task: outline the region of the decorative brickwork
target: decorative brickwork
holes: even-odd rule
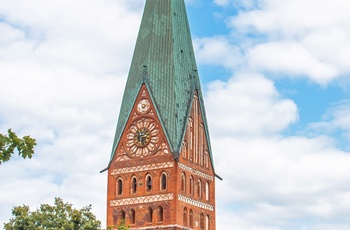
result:
[[[214,177],[199,171],[192,168],[186,165],[179,163],[179,168],[181,168],[181,169],[189,172],[193,174],[194,175],[195,175],[205,178],[205,179],[213,181],[214,179]]]
[[[214,211],[214,207],[212,205],[201,202],[188,197],[184,196],[180,194],[178,196],[178,200],[194,206],[197,207],[205,209],[210,211]]]
[[[116,176],[122,174],[132,173],[139,172],[162,169],[174,167],[174,162],[164,162],[162,163],[158,163],[146,165],[135,166],[123,168],[114,169],[111,173],[111,175]]]
[[[111,200],[110,202],[110,206],[114,207],[115,206],[127,205],[134,204],[142,204],[146,203],[155,202],[166,201],[173,200],[174,196],[173,192],[169,194],[159,195],[150,196],[146,196],[134,198],[130,198],[117,200]]]

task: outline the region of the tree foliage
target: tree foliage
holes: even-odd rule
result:
[[[108,227],[107,230],[115,230],[113,229],[122,230],[129,230],[129,227],[126,223],[125,219],[123,219],[121,220],[119,225],[113,227],[111,226]]]
[[[17,150],[19,155],[24,158],[31,158],[34,153],[34,147],[36,144],[36,140],[32,138],[29,136],[25,136],[22,138],[20,138],[16,135],[17,134],[10,129],[8,131],[8,135],[6,135],[0,134],[0,164],[3,162],[9,161],[11,157],[14,152],[16,148]]]
[[[35,211],[31,212],[28,206],[24,205],[15,207],[12,210],[12,217],[9,222],[4,224],[4,229],[7,230],[94,230],[101,229],[101,222],[97,220],[95,216],[91,211],[91,205],[90,205],[79,210],[72,207],[72,204],[66,203],[65,204],[61,198],[56,198],[53,206],[46,204],[41,204],[39,208]]]

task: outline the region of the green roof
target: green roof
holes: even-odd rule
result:
[[[182,0],[147,0],[129,73],[124,94],[116,130],[110,161],[112,161],[116,149],[128,119],[141,86],[145,83],[150,93],[156,108],[157,112],[171,148],[174,158],[178,158],[184,136],[186,131],[186,127],[194,95],[197,90],[209,146],[210,149],[209,137],[202,94],[196,64],[184,1]],[[210,155],[212,160],[211,150],[209,149]]]

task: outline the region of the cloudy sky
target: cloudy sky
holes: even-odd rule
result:
[[[216,171],[225,180],[217,182],[217,229],[254,230],[303,230],[350,229],[350,77],[350,1],[343,0],[187,0],[187,7],[198,66],[204,93]],[[61,197],[78,208],[91,204],[98,218],[105,223],[106,187],[106,174],[99,173],[108,163],[121,100],[143,10],[145,0],[0,0],[0,132],[5,134],[9,127],[22,136],[29,134],[37,139],[36,153],[31,160],[23,160],[16,156],[0,166],[0,224],[9,220],[13,205],[27,204],[34,208],[43,203],[53,203],[54,197]]]

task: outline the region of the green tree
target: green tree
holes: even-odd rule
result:
[[[96,230],[101,229],[101,222],[97,220],[95,216],[91,211],[91,205],[90,205],[79,210],[72,207],[72,204],[66,203],[65,204],[61,198],[56,198],[53,206],[46,204],[41,204],[39,208],[35,211],[31,212],[28,206],[24,205],[15,207],[12,210],[12,217],[9,222],[4,224],[4,229],[7,230]]]
[[[123,219],[119,222],[121,223],[117,226],[112,227],[112,226],[107,227],[107,230],[115,230],[113,229],[122,230],[129,230],[129,227],[126,223],[125,219]]]
[[[127,226],[125,220],[126,219],[122,219],[119,226],[116,228],[119,230],[128,230],[129,228],[128,224]]]
[[[34,147],[36,144],[36,140],[32,138],[29,136],[25,136],[22,138],[20,138],[16,135],[17,134],[10,129],[8,131],[8,135],[6,135],[0,134],[0,164],[3,162],[9,161],[16,148],[17,150],[19,155],[23,157],[24,158],[31,158],[34,153]]]

